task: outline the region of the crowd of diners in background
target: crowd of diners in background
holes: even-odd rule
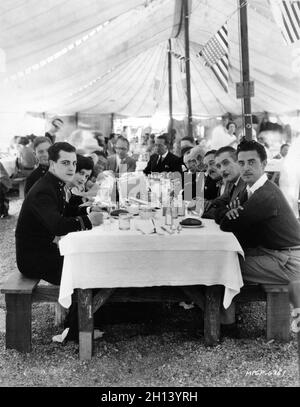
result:
[[[227,133],[218,143],[227,141],[216,148],[187,136],[177,140],[175,131],[157,135],[145,134],[144,143],[147,160],[142,171],[147,176],[152,173],[178,174],[183,181],[188,173],[191,185],[188,201],[191,209],[197,202],[197,183],[204,178],[204,196],[205,206],[202,218],[214,219],[221,229],[235,234],[245,252],[245,260],[241,264],[243,276],[247,281],[262,283],[292,283],[300,280],[300,233],[299,212],[295,212],[278,186],[269,180],[265,172],[268,157],[267,146],[260,133],[253,134],[253,142],[236,135],[236,124],[229,120],[225,126]],[[56,134],[64,124],[62,119],[55,119],[44,136],[36,137],[32,135],[15,139],[17,153],[16,160],[16,173],[26,178],[25,197],[19,216],[16,229],[16,248],[17,264],[20,272],[29,277],[41,278],[53,284],[60,284],[63,260],[57,244],[60,238],[70,232],[90,229],[101,224],[103,220],[103,208],[89,201],[89,192],[95,188],[100,188],[104,171],[109,171],[117,177],[124,173],[136,171],[137,161],[126,134],[111,134],[107,140],[100,132],[92,132],[92,139],[76,148],[72,143],[56,141]],[[0,191],[1,217],[8,217],[9,202],[6,195],[11,181],[2,165],[0,165]],[[284,160],[288,153],[289,143],[284,143],[273,159]],[[71,311],[65,323],[67,327],[71,327],[75,312]],[[73,327],[70,339],[77,339],[78,329]],[[74,144],[78,143],[80,134],[76,133],[73,137]]]
[[[243,134],[230,115],[223,118],[222,125],[217,126],[215,134],[209,139],[186,136],[179,138],[174,128],[171,132],[171,136],[167,133],[157,134],[144,132],[141,139],[134,137],[128,140],[125,126],[120,134],[112,133],[107,137],[98,131],[90,131],[88,142],[82,142],[82,136],[79,129],[72,133],[69,142],[76,147],[77,154],[81,156],[90,157],[93,163],[93,168],[85,188],[91,188],[103,171],[110,170],[117,176],[123,172],[132,172],[137,169],[136,162],[142,159],[148,161],[143,170],[146,175],[152,172],[172,172],[177,171],[181,173],[188,172],[192,174],[194,195],[196,175],[200,172],[205,172],[205,199],[209,202],[224,192],[226,183],[226,177],[222,176],[220,170],[215,164],[215,155],[220,147],[229,146],[236,149],[241,139]],[[15,156],[15,172],[9,177],[0,161],[0,217],[8,217],[9,201],[6,194],[12,186],[12,181],[16,178],[26,177],[25,193],[27,193],[33,184],[46,173],[48,166],[48,157],[47,150],[56,140],[57,135],[64,125],[63,119],[57,117],[52,120],[48,130],[43,137],[38,137],[33,134],[25,136],[14,136],[9,148],[11,155]],[[268,116],[266,112],[260,121],[253,115],[253,139],[258,141],[265,148],[268,159],[281,160],[287,155],[290,145],[285,141],[280,147],[276,154],[271,155],[266,135],[270,131],[277,130],[284,131],[279,125],[268,121]],[[223,135],[218,131],[222,129]]]

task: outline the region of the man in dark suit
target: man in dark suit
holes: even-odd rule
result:
[[[113,171],[116,175],[120,175],[122,173],[130,172],[134,172],[136,168],[136,161],[132,158],[128,156],[129,147],[129,143],[127,139],[123,136],[119,136],[116,142],[115,149],[117,153],[112,155],[107,158],[107,165],[106,169]]]
[[[210,201],[216,198],[220,195],[220,182],[222,178],[216,166],[215,161],[215,156],[216,150],[211,150],[206,152],[203,159],[203,163],[206,168],[205,180],[204,195],[205,200]]]
[[[30,189],[41,177],[45,175],[48,170],[49,166],[48,154],[48,150],[51,145],[50,139],[46,137],[37,137],[34,142],[33,146],[35,154],[38,160],[38,167],[34,169],[34,171],[27,177],[24,191],[26,195]]]
[[[182,163],[181,158],[173,154],[169,150],[169,145],[168,134],[165,133],[157,137],[155,143],[154,149],[155,153],[151,155],[146,167],[143,171],[147,176],[152,172],[178,172],[180,175],[182,171]]]
[[[203,215],[204,218],[210,218],[215,219],[216,222],[219,223],[228,210],[229,206],[238,199],[240,203],[243,203],[245,196],[246,185],[240,176],[240,168],[237,162],[237,157],[236,150],[230,146],[226,146],[220,148],[215,154],[215,160],[216,166],[225,184],[225,189],[223,194],[219,197],[212,201],[209,209],[207,209]]]
[[[29,191],[23,203],[18,220],[15,234],[16,238],[16,255],[18,268],[21,273],[29,277],[43,279],[53,284],[59,285],[61,277],[63,262],[63,258],[60,254],[57,243],[59,237],[75,231],[90,229],[94,226],[99,225],[102,221],[102,214],[96,212],[92,212],[88,215],[82,216],[66,217],[64,214],[67,206],[64,187],[66,182],[70,182],[75,174],[76,164],[76,151],[74,147],[68,143],[60,142],[51,146],[48,151],[49,157],[49,170]]]

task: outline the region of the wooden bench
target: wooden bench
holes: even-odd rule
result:
[[[7,281],[3,284],[0,291],[5,294],[6,308],[6,349],[15,349],[21,352],[30,352],[32,348],[31,342],[32,328],[32,303],[57,303],[59,292],[59,286],[39,284],[40,279],[31,279],[24,277],[21,273],[17,272],[9,277]],[[259,301],[266,301],[267,327],[267,340],[276,339],[283,341],[288,341],[290,336],[290,309],[287,285],[258,285],[252,284],[243,286],[240,294],[234,300],[241,303]],[[117,289],[110,300],[113,302],[123,302],[122,293],[125,289]],[[181,294],[173,298],[174,303],[185,299]],[[187,298],[192,298],[191,287],[186,287]],[[133,294],[130,301],[140,301],[140,295],[135,299]],[[161,298],[156,298],[156,300],[167,298],[162,296]],[[154,301],[154,297],[150,297],[150,301]],[[210,320],[205,323],[209,324]],[[209,340],[212,338],[205,338]]]
[[[30,352],[32,348],[31,342],[32,328],[32,303],[40,303],[44,302],[57,303],[59,292],[59,286],[39,284],[40,280],[38,279],[31,279],[24,277],[21,273],[17,272],[10,276],[6,282],[5,281],[1,288],[1,293],[5,294],[6,308],[6,349],[15,349],[21,352]]]
[[[266,334],[267,340],[276,339],[282,341],[288,341],[290,338],[290,318],[291,312],[289,298],[288,285],[280,285],[266,284],[262,285],[258,284],[247,284],[242,287],[240,294],[235,299],[236,302],[243,303],[261,301],[266,301]]]
[[[13,187],[16,186],[18,186],[19,190],[19,197],[20,199],[24,199],[25,195],[25,191],[24,193],[25,187],[26,179],[25,177],[21,177],[19,178],[14,178],[12,179],[12,183]]]

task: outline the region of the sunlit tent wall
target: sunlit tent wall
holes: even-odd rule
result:
[[[182,62],[177,55],[184,55],[182,0],[177,0],[53,0],[49,1],[43,0],[2,0],[0,4],[0,44],[1,52],[0,87],[0,112],[16,119],[26,112],[36,112],[46,117],[56,114],[62,117],[72,116],[74,121],[70,121],[64,131],[70,131],[80,115],[89,114],[91,127],[102,121],[96,115],[114,114],[137,117],[150,116],[158,113],[168,115],[168,39],[172,38],[173,108],[174,114],[186,116],[185,74]],[[237,115],[242,115],[241,100],[236,98],[236,82],[240,82],[240,43],[238,2],[234,0],[193,0],[189,2],[191,87],[193,114],[216,118],[227,112]],[[248,0],[248,14],[250,75],[255,84],[255,95],[252,99],[252,112],[268,111],[275,114],[296,115],[300,107],[300,41],[287,45],[271,11],[269,0]],[[199,52],[207,42],[226,22],[228,27],[229,61],[229,90],[225,92],[210,68],[204,65],[204,61]]]

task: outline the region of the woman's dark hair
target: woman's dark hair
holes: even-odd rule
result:
[[[50,146],[48,150],[49,160],[51,160],[57,162],[58,158],[59,160],[59,155],[60,151],[71,152],[77,153],[76,152],[76,148],[72,145],[70,143],[64,142],[57,142]]]
[[[258,154],[260,158],[261,162],[267,160],[267,154],[265,149],[263,145],[253,140],[242,140],[239,145],[238,143],[237,150],[237,156],[240,152],[251,151],[256,151]]]
[[[91,157],[85,157],[79,154],[77,154],[77,161],[76,168],[76,172],[80,172],[83,169],[88,170],[92,170],[94,169],[94,165],[93,161]]]

